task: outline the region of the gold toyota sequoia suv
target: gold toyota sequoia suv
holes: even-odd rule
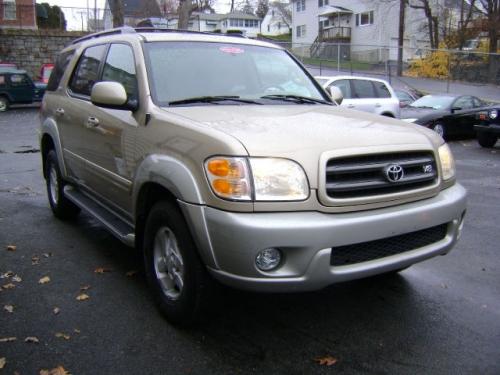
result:
[[[80,38],[60,53],[42,102],[40,141],[49,203],[56,218],[72,218],[82,210],[96,218],[120,240],[143,251],[147,278],[162,311],[172,323],[189,324],[199,316],[215,280],[232,287],[263,292],[291,292],[317,290],[333,283],[401,270],[428,258],[448,253],[459,239],[466,207],[466,191],[455,179],[455,165],[450,149],[434,131],[389,118],[346,109],[336,104],[343,99],[337,89],[327,93],[289,52],[275,45],[245,38],[183,31],[124,27]]]

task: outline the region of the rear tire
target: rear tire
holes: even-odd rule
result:
[[[8,110],[9,108],[9,101],[6,97],[2,96],[0,96],[0,112],[4,112]]]
[[[162,201],[155,204],[149,213],[145,227],[144,242],[144,252],[145,268],[148,281],[160,310],[170,323],[182,326],[190,326],[199,319],[207,304],[213,287],[213,282],[200,259],[199,255],[184,218],[178,207],[170,201]]]
[[[492,148],[496,143],[498,139],[495,135],[491,135],[483,132],[479,132],[477,135],[478,143],[479,143],[481,147],[488,148]]]
[[[68,219],[72,219],[76,217],[80,211],[80,208],[70,201],[64,196],[64,187],[65,183],[61,176],[61,174],[56,153],[54,150],[50,150],[47,155],[45,165],[45,169],[47,193],[50,206],[54,214],[57,218],[65,220]]]

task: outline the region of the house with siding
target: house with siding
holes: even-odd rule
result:
[[[36,9],[35,0],[0,0],[0,28],[32,29],[37,29],[36,16]]]
[[[349,0],[293,0],[292,17],[292,40],[295,46],[310,45],[309,54],[316,57],[335,58],[339,53],[345,58],[351,58],[359,61],[376,62],[388,60],[396,60],[397,56],[399,17],[399,1]],[[406,59],[413,58],[417,49],[429,47],[429,37],[426,28],[427,20],[423,10],[407,7],[405,17],[404,55]],[[435,14],[442,11],[449,12],[450,8],[457,7],[458,1],[442,0],[436,0],[432,3]],[[328,43],[336,44],[340,47],[327,46]]]
[[[291,30],[290,20],[287,20],[285,16],[282,14],[281,7],[283,7],[291,11],[291,3],[285,3],[277,4],[277,2],[270,2],[268,11],[262,20],[261,29],[261,33],[265,35],[274,36],[286,34],[290,34]]]

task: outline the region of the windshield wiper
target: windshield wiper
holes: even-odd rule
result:
[[[215,103],[225,101],[231,101],[240,103],[253,104],[261,104],[253,100],[247,99],[243,99],[238,96],[232,96],[226,95],[228,96],[204,96],[188,98],[169,102],[168,105],[177,105],[197,103]]]
[[[267,95],[259,97],[262,99],[278,100],[298,103],[317,104],[322,104],[333,105],[332,103],[324,100],[311,98],[309,97],[305,97],[297,95],[277,94],[273,94],[271,95]]]

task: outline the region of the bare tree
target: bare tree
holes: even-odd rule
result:
[[[405,22],[405,15],[407,3],[407,0],[400,0],[399,8],[399,15],[398,38],[398,43],[397,66],[397,75],[402,77],[403,67],[403,48],[404,44]]]
[[[414,9],[420,9],[424,10],[424,13],[427,19],[429,38],[431,48],[435,49],[439,48],[439,20],[437,16],[433,12],[431,6],[430,0],[415,0],[412,2],[410,2],[409,6]]]
[[[110,0],[110,8],[112,13],[113,21],[113,27],[120,27],[124,25],[124,11],[123,0]]]
[[[500,0],[479,0],[482,9],[481,10],[486,18],[489,41],[488,51],[491,53],[497,53],[498,44],[499,38],[500,16]],[[498,74],[500,59],[498,55],[489,55],[489,76],[493,78]]]
[[[189,21],[191,14],[193,10],[193,2],[190,0],[179,0],[178,15],[179,16],[178,23],[178,29],[180,29],[187,30],[189,26]]]
[[[269,9],[269,0],[258,0],[257,4],[257,8],[255,13],[258,17],[263,18],[264,18],[267,13]]]
[[[273,2],[272,5],[282,20],[291,31],[292,23],[292,12],[289,4],[288,3],[284,3],[277,1],[278,2]]]

